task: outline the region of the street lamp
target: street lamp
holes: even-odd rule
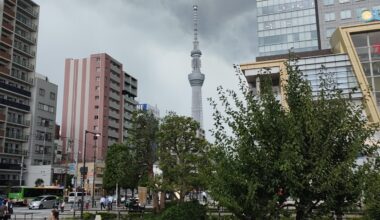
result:
[[[81,198],[81,219],[83,219],[83,215],[84,197],[84,176],[86,172],[87,174],[86,165],[86,150],[87,138],[86,138],[88,133],[93,134],[94,136],[94,140],[96,140],[99,135],[100,137],[100,133],[96,132],[93,132],[86,130],[85,129],[84,147],[83,152],[83,166],[81,170],[82,179],[81,182],[82,189]]]
[[[96,207],[95,206],[95,197],[94,199],[95,193],[95,182],[96,168],[95,164],[96,160],[96,152],[97,148],[96,144],[96,140],[95,139],[94,150],[93,165],[93,179],[92,194],[92,208]]]

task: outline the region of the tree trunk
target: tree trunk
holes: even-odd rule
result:
[[[160,210],[161,210],[165,209],[165,205],[166,197],[165,192],[160,192],[161,197],[160,204]]]
[[[154,191],[153,190],[152,197],[153,202],[152,200],[153,211],[154,213],[158,213],[160,212],[160,208],[158,204],[158,193]]]
[[[335,210],[336,219],[339,220],[343,220],[343,212],[340,210]]]
[[[304,220],[305,218],[305,214],[304,210],[300,209],[296,211],[296,220]]]

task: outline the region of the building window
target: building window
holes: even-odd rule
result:
[[[50,92],[50,98],[51,100],[55,100],[56,96],[57,95],[53,92]]]
[[[45,94],[45,90],[41,88],[39,90],[39,94],[40,96],[44,96]]]
[[[326,37],[329,38],[331,37],[335,30],[335,28],[327,28],[326,31]]]
[[[41,110],[52,113],[54,113],[54,108],[55,107],[51,106],[41,103],[38,104],[38,109]]]
[[[94,119],[98,119],[99,117],[100,116],[96,115],[95,114]]]
[[[95,109],[99,109],[99,106],[97,105],[95,105]]]
[[[330,12],[332,13],[326,13],[324,17],[325,17],[325,21],[331,21],[335,20],[335,12]]]
[[[96,72],[100,72],[100,67],[97,67],[96,70]]]
[[[339,0],[339,3],[346,3],[350,2],[350,0]]]
[[[324,5],[333,5],[334,4],[334,0],[324,0]]]
[[[100,87],[99,86],[95,86],[95,90],[98,91],[100,90]]]
[[[99,96],[95,96],[95,100],[99,100]]]
[[[94,130],[93,128],[94,131],[98,131],[98,126],[94,126]]]
[[[100,77],[98,76],[96,76],[96,81],[100,81]]]
[[[340,12],[340,17],[342,20],[351,18],[351,10],[345,10]]]

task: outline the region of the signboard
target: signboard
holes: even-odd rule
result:
[[[379,21],[380,21],[380,9],[375,9],[371,10],[368,9],[364,10],[363,10],[361,14],[361,19],[366,22]]]
[[[52,169],[55,171],[52,171],[56,174],[64,174],[66,170],[65,169],[65,168],[60,167],[56,167]]]
[[[68,164],[68,174],[71,175],[75,175],[75,163],[72,163]]]
[[[80,171],[81,175],[86,175],[88,172],[88,167],[80,167]]]

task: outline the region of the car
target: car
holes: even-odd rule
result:
[[[82,197],[82,192],[70,192],[68,196],[68,203],[72,203],[80,201]],[[84,201],[86,201],[90,199],[90,197],[86,194],[88,193],[84,192]]]
[[[145,206],[141,206],[137,198],[130,198],[125,200],[125,207],[129,210],[127,211],[132,211],[143,212],[145,210]]]
[[[57,208],[58,204],[57,206],[59,200],[58,197],[57,197],[53,195],[42,195],[44,196],[39,196],[33,199],[29,204],[29,209],[35,209],[52,208]]]

